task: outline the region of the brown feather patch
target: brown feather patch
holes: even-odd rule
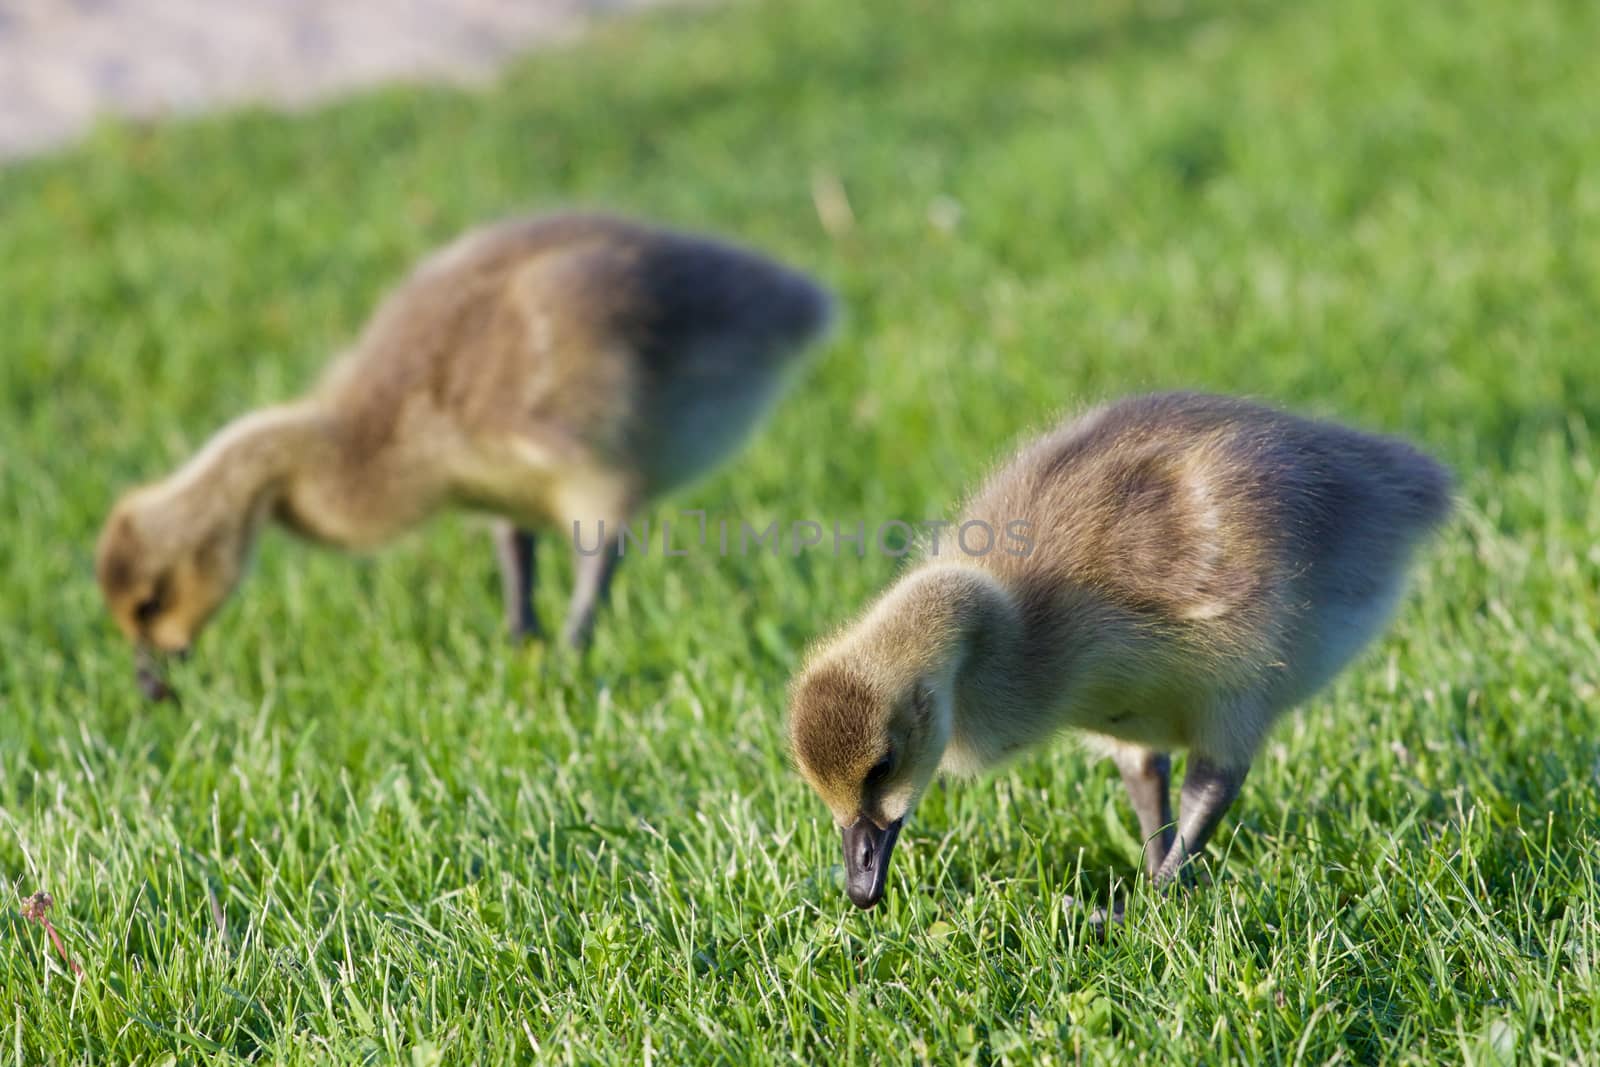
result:
[[[791,748],[801,771],[830,804],[848,806],[858,801],[864,775],[881,756],[887,741],[890,707],[865,680],[844,664],[828,663],[808,672],[796,684],[791,701]]]

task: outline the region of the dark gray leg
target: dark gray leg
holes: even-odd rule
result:
[[[600,551],[594,554],[576,553],[575,583],[562,636],[563,643],[571,648],[580,650],[587,647],[592,633],[596,613],[600,605],[604,603],[619,560],[617,541],[613,538],[606,540]]]
[[[506,625],[510,638],[516,642],[538,639],[541,635],[540,627],[531,599],[536,572],[535,536],[506,519],[494,522],[493,535],[501,576]]]
[[[1118,748],[1113,756],[1138,820],[1144,845],[1144,861],[1148,875],[1155,877],[1172,847],[1175,834],[1170,798],[1170,758],[1167,753],[1134,747]]]
[[[1155,883],[1163,888],[1180,878],[1188,861],[1202,852],[1237,795],[1248,772],[1248,766],[1239,768],[1223,768],[1203,758],[1191,755],[1182,788],[1180,814],[1175,842],[1155,875]]]

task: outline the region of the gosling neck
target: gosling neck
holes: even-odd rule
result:
[[[977,567],[955,564],[938,564],[920,568],[904,578],[874,609],[869,620],[874,656],[881,662],[898,663],[951,694],[954,735],[962,734],[963,719],[975,711],[982,715],[981,705],[1009,699],[1020,678],[1023,621],[1014,597],[995,577]]]
[[[220,526],[245,516],[247,527],[256,527],[276,505],[291,480],[325,450],[328,436],[325,416],[309,406],[296,404],[268,408],[240,417],[216,434],[193,458],[156,489],[174,505],[170,510],[191,526]]]

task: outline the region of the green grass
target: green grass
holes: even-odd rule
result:
[[[1079,3],[798,0],[617,24],[571,51],[529,58],[485,96],[408,88],[365,95],[306,115],[240,114],[153,129],[108,125],[72,151],[0,171],[0,875],[0,1062],[626,1062],[1581,1062],[1600,1050],[1600,138],[1599,7],[1574,0]],[[1417,438],[1459,471],[1461,515],[1425,558],[1400,621],[1369,657],[1273,735],[1218,843],[1227,858],[1211,886],[1166,900],[1135,891],[1127,925],[1102,945],[1066,898],[1098,898],[1133,871],[1137,845],[1115,775],[1068,744],[929,797],[904,837],[884,907],[858,915],[842,896],[835,831],[783,755],[783,685],[806,641],[847,616],[895,571],[888,559],[653,557],[628,564],[586,666],[511,653],[500,642],[492,556],[473,522],[447,519],[374,560],[350,561],[269,537],[255,574],[181,675],[182,708],[141,704],[89,573],[92,538],[117,489],[168,470],[231,415],[297,391],[415,256],[478,219],[570,202],[602,204],[741,236],[819,271],[849,307],[836,342],[743,459],[657,510],[702,507],[729,519],[938,517],[998,452],[1066,407],[1131,391],[1179,385],[1242,392]],[[75,982],[15,906],[41,888],[85,978]],[[831,236],[819,224],[811,187],[832,177],[847,191],[856,226]],[[547,622],[559,612],[568,572],[555,567],[539,597]]]

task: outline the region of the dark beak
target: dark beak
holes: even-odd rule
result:
[[[141,693],[150,701],[159,702],[171,699],[175,696],[175,691],[165,681],[160,660],[156,654],[144,646],[138,646],[135,653],[137,682]]]
[[[847,892],[852,902],[861,909],[869,909],[875,906],[883,896],[891,854],[904,820],[895,821],[881,829],[866,817],[860,817],[850,826],[842,830]]]

